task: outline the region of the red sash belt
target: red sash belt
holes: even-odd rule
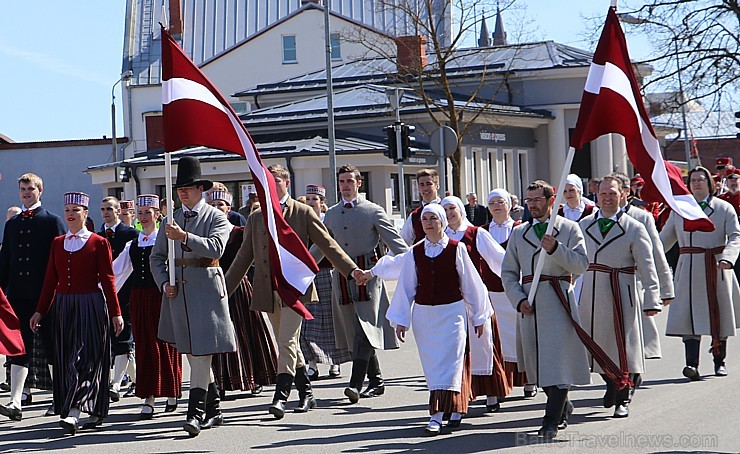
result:
[[[618,389],[623,389],[631,385],[628,375],[624,374],[620,367],[616,365],[596,342],[588,334],[573,317],[568,300],[560,285],[560,281],[572,282],[572,276],[558,276],[540,275],[540,282],[549,282],[569,317],[573,327],[582,342],[592,356],[602,368],[607,378],[614,382]],[[533,283],[533,275],[527,275],[522,278],[522,284]]]
[[[614,268],[597,263],[589,264],[588,271],[602,272],[610,274],[610,281],[613,298],[613,311],[614,327],[617,345],[619,360],[619,365],[623,376],[628,376],[628,368],[625,337],[624,330],[621,293],[619,282],[619,273],[635,275],[636,267]]]
[[[349,281],[339,272],[340,291],[341,290],[342,298],[341,305],[347,305],[351,304],[354,302],[349,289]],[[366,285],[362,285],[358,285],[358,301],[365,301],[369,300]],[[365,255],[354,258],[359,270],[366,270],[366,264]]]
[[[710,327],[712,339],[712,350],[713,354],[718,355],[720,346],[720,318],[719,305],[717,293],[717,262],[714,255],[724,252],[724,246],[710,249],[695,247],[680,247],[679,254],[704,254],[707,282],[706,286],[710,317]]]

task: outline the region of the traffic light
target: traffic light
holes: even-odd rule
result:
[[[401,134],[402,154],[404,161],[410,158],[412,153],[411,149],[416,145],[416,138],[411,135],[416,130],[415,126],[406,124],[401,124]]]
[[[736,119],[740,120],[740,111],[736,112],[735,111],[734,115]],[[740,129],[740,121],[737,121],[735,124],[736,128]],[[736,135],[737,138],[740,138],[740,133],[739,131]]]
[[[394,125],[390,125],[383,128],[385,134],[385,138],[386,148],[384,151],[384,155],[391,159],[395,162],[397,162],[398,153],[397,152],[397,144],[396,133]]]

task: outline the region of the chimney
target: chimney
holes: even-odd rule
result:
[[[426,36],[403,36],[395,39],[397,47],[397,72],[400,74],[419,74],[428,63],[425,46],[427,42]]]
[[[182,34],[183,29],[181,9],[180,0],[169,0],[169,28],[168,32],[175,37]]]

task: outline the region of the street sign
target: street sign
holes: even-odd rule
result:
[[[430,140],[430,148],[435,154],[441,157],[449,157],[453,155],[457,148],[458,142],[458,138],[456,133],[450,126],[441,126],[432,132]]]

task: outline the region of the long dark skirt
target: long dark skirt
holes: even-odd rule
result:
[[[245,276],[229,300],[229,311],[235,330],[237,347],[236,352],[213,355],[212,366],[216,382],[219,388],[226,391],[247,390],[253,390],[259,385],[275,384],[277,375],[277,356],[276,349],[262,314],[249,310],[252,292],[251,286]]]
[[[130,303],[130,311],[133,335],[136,347],[136,362],[137,380],[135,392],[137,397],[144,398],[151,397],[181,397],[182,367],[181,356],[175,347],[157,338],[158,328],[161,308],[162,294],[157,288],[135,288],[131,290]]]
[[[314,279],[319,299],[318,303],[309,305],[309,310],[314,317],[314,320],[303,320],[300,337],[300,347],[306,361],[315,361],[321,364],[336,365],[351,361],[351,352],[347,349],[336,347],[336,343],[332,312],[332,281],[331,268],[321,268]]]
[[[504,363],[504,368],[507,375],[507,380],[514,386],[524,386],[527,382],[527,378],[526,373],[518,370],[518,364],[515,362],[508,362],[508,361]]]
[[[57,293],[50,314],[54,344],[54,360],[55,370],[53,384],[54,406],[63,419],[68,416],[70,409],[75,408],[95,416],[106,417],[109,409],[108,387],[110,370],[110,339],[108,311],[102,293],[80,294],[63,294]]]

